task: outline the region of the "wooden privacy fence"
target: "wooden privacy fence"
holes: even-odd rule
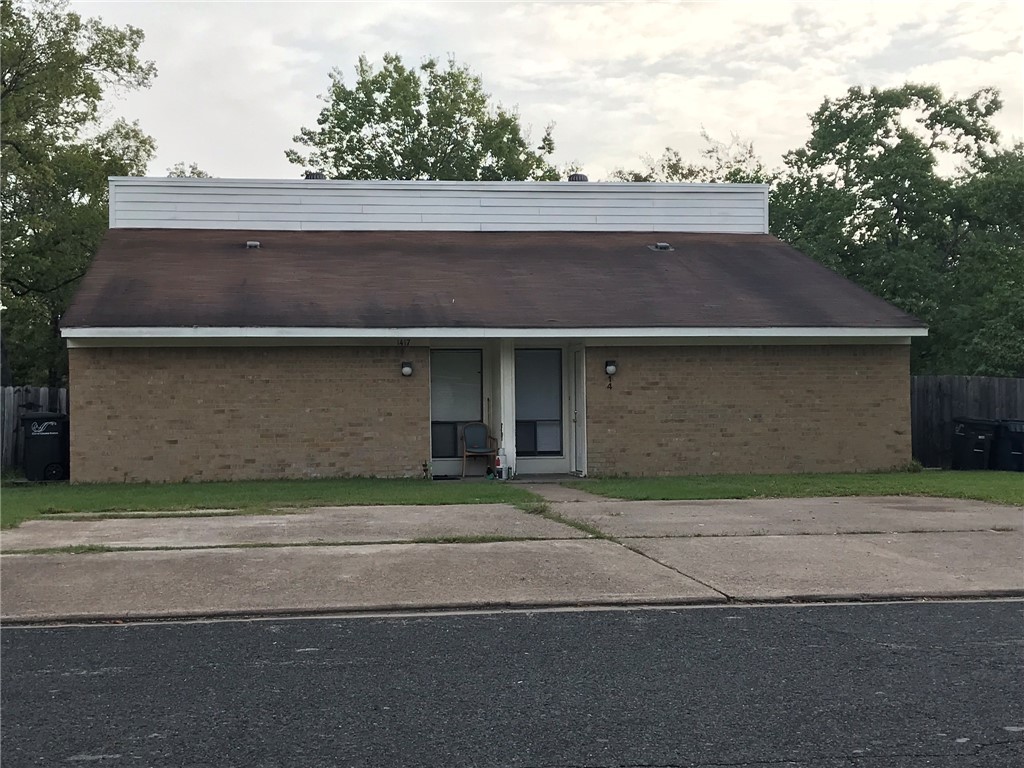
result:
[[[68,403],[67,390],[63,388],[33,387],[3,387],[0,391],[0,425],[0,465],[4,470],[21,466],[23,439],[21,427],[21,416],[37,411],[68,414]]]
[[[961,417],[979,419],[1024,419],[1024,378],[1006,378],[945,375],[941,376],[913,376],[911,384],[911,408],[913,457],[924,466],[950,468],[952,461],[953,420]]]

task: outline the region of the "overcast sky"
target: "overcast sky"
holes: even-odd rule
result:
[[[550,2],[153,2],[133,0],[126,2],[72,2],[73,9],[118,25],[133,24],[146,32],[142,55],[155,61],[160,73],[150,90],[124,96],[113,104],[109,115],[136,119],[159,143],[148,173],[161,176],[176,161],[196,162],[215,177],[296,178],[302,170],[284,160],[284,152],[301,126],[314,126],[331,67],[340,67],[350,84],[359,54],[378,61],[384,52],[397,52],[411,65],[430,55],[453,56],[482,76],[486,90],[505,106],[515,106],[536,140],[553,120],[557,164],[578,162],[593,180],[604,179],[615,168],[640,166],[640,157],[672,146],[696,161],[702,124],[713,137],[727,140],[732,131],[751,141],[770,167],[780,164],[782,153],[803,143],[809,135],[808,116],[826,96],[839,96],[851,85],[895,86],[910,81],[939,84],[945,93],[964,96],[982,86],[998,86],[1006,104],[996,123],[1006,139],[1024,136],[1022,29],[1024,18],[1021,2],[866,1],[862,0],[574,3]]]

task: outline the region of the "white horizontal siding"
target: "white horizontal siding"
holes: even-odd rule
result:
[[[372,204],[345,198],[332,202],[316,198],[290,201],[286,204],[253,200],[242,202],[217,201],[214,206],[209,199],[197,200],[184,198],[184,200],[138,200],[122,201],[117,208],[121,213],[136,211],[159,213],[169,210],[182,211],[208,211],[212,209],[230,212],[327,212],[350,213],[414,209],[423,213],[438,212],[458,212],[464,214],[498,214],[539,215],[543,213],[562,213],[575,214],[592,210],[593,204],[587,201],[560,200],[549,206],[541,206],[535,199],[530,201],[485,201],[481,204],[465,204],[460,201],[432,203],[419,202],[415,207],[410,199],[386,200]],[[706,200],[686,200],[686,207],[680,211],[677,202],[674,208],[662,201],[651,202],[628,200],[617,206],[617,211],[623,215],[639,216],[650,215],[711,215],[720,210],[725,214],[739,213],[761,215],[762,202],[756,199],[749,204],[742,200],[730,201],[729,207],[723,208],[722,198]]]
[[[177,228],[297,230],[608,231],[665,231],[731,233],[762,233],[767,231],[767,187],[763,185],[584,183],[552,182],[409,182],[283,181],[114,177],[110,181],[110,227],[115,228]]]

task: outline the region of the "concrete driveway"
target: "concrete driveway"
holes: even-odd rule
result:
[[[197,514],[167,519],[39,520],[2,534],[0,613],[5,621],[89,620],[364,610],[702,603],[737,601],[993,597],[1024,594],[1024,508],[942,499],[894,498],[847,498],[689,502],[620,502],[553,488],[551,520],[504,505],[433,507],[320,508],[279,515],[207,517]],[[72,545],[97,544],[146,550],[79,554],[20,554],[16,551]],[[463,543],[434,543],[447,538]]]

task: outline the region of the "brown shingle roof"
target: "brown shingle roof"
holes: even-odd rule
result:
[[[62,322],[63,327],[491,327],[569,328],[658,327],[796,327],[921,328],[920,322],[769,235],[735,235],[623,232],[314,232],[112,229],[108,233]],[[675,248],[663,253],[647,247],[661,240]],[[260,241],[260,249],[246,249],[246,240]]]

